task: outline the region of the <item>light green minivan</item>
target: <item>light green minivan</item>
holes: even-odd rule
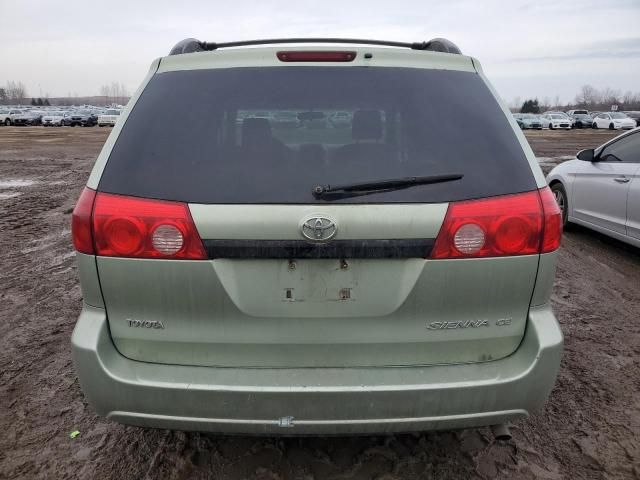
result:
[[[73,214],[73,237],[84,301],[71,343],[82,390],[97,413],[119,422],[142,426],[230,433],[291,435],[375,433],[503,425],[542,406],[557,376],[563,339],[549,303],[561,233],[561,215],[531,150],[517,125],[484,76],[477,60],[464,55],[448,40],[414,43],[337,39],[284,39],[216,44],[187,40],[179,43],[167,57],[157,59],[105,143]]]

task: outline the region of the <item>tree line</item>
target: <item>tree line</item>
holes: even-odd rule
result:
[[[24,101],[27,97],[27,93],[25,85],[22,82],[8,81],[4,87],[0,87],[0,103],[5,104],[18,104]]]
[[[624,93],[618,90],[607,87],[601,90],[589,85],[583,85],[573,101],[563,104],[557,95],[552,101],[549,97],[528,99],[521,103],[518,96],[511,105],[512,110],[518,110],[522,113],[538,113],[549,110],[560,110],[565,111],[573,109],[586,109],[592,111],[606,111],[610,110],[612,105],[617,105],[619,110],[624,111],[640,110],[640,92],[636,92],[628,91]]]
[[[116,103],[119,104],[123,104],[127,102],[130,95],[124,84],[116,82],[112,82],[111,84],[106,84],[100,87],[100,96],[104,96],[106,100],[106,104]]]
[[[34,106],[49,106],[51,105],[49,99],[45,97],[44,99],[42,98],[37,98],[33,97],[31,100],[31,105]]]
[[[60,105],[68,105],[75,104],[79,98],[78,94],[73,94],[69,93],[67,97],[63,97],[57,98],[55,102],[51,101],[49,94],[45,94],[42,98],[30,97],[23,82],[19,81],[8,81],[4,86],[0,86],[0,105],[23,105],[29,103],[34,106],[47,106],[53,103]],[[116,82],[112,82],[99,87],[100,97],[97,99],[100,104],[109,105],[114,103],[125,104],[128,102],[130,95],[124,84]]]

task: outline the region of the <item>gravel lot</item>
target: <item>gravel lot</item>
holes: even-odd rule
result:
[[[513,442],[495,443],[487,429],[409,435],[339,438],[244,438],[123,427],[97,417],[85,402],[73,369],[69,340],[81,303],[69,230],[71,210],[108,132],[104,129],[65,128],[61,129],[0,127],[0,409],[0,478],[154,478],[361,479],[442,478],[559,479],[640,478],[640,251],[579,227],[566,232],[561,250],[553,303],[567,340],[559,380],[545,409],[512,426]],[[527,131],[530,142],[546,168],[582,148],[595,147],[613,136],[609,131]],[[73,440],[68,434],[76,429],[81,433]]]

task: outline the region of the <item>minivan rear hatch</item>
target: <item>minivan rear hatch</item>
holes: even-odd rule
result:
[[[508,121],[483,79],[474,72],[439,69],[324,65],[217,68],[173,71],[155,74],[136,103],[114,145],[99,184],[98,194],[185,203],[207,255],[200,261],[99,255],[97,264],[112,337],[117,349],[128,358],[150,362],[194,365],[262,367],[324,367],[420,365],[485,361],[510,355],[522,340],[538,265],[538,253],[484,258],[431,259],[431,253],[448,211],[456,203],[537,191],[536,183],[524,153]],[[364,182],[457,174],[454,180],[333,195],[317,195],[318,190]]]

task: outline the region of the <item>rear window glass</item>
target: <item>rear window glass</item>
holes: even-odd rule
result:
[[[537,188],[522,149],[506,117],[481,78],[475,73],[452,71],[402,68],[318,67],[282,67],[217,69],[171,72],[154,75],[137,102],[115,144],[100,181],[99,190],[113,193],[196,203],[325,203],[311,194],[314,187],[406,177],[456,173],[465,175],[462,180],[336,200],[332,203],[443,202],[526,191]]]

